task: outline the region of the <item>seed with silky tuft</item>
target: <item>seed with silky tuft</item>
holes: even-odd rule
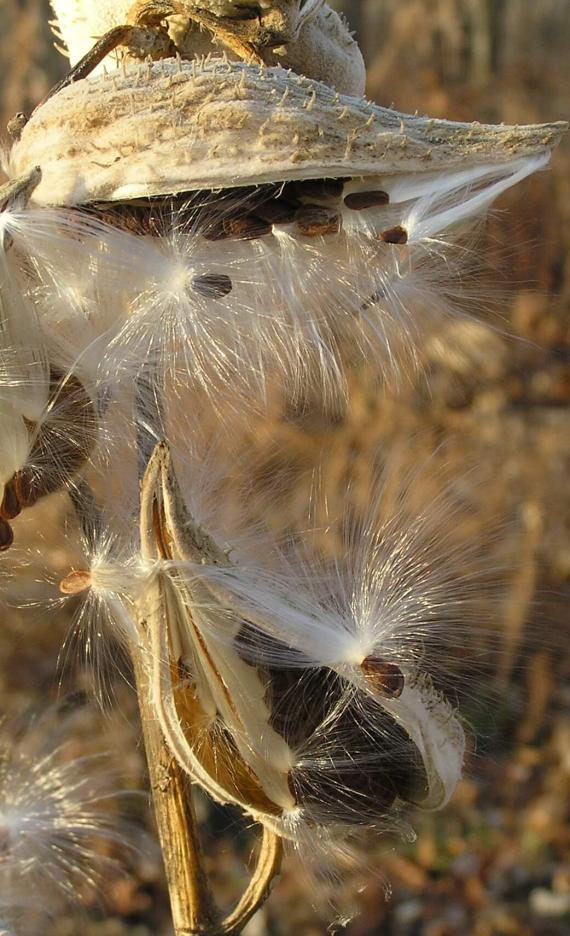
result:
[[[374,207],[387,206],[390,200],[388,193],[380,190],[376,191],[372,191],[356,192],[348,194],[344,199],[344,203],[349,209],[356,210],[362,210]]]
[[[340,215],[336,212],[328,210],[319,206],[306,206],[299,208],[295,215],[296,226],[302,235],[312,237],[338,233],[340,229]]]
[[[85,570],[74,570],[67,575],[59,584],[59,591],[65,595],[76,595],[90,588],[92,583],[91,576],[89,572]]]
[[[381,233],[379,237],[382,241],[388,244],[401,245],[407,244],[408,240],[408,233],[402,226],[397,226]]]
[[[361,663],[361,668],[367,680],[373,688],[380,692],[381,694],[390,698],[396,698],[400,697],[403,691],[405,683],[404,675],[397,665],[374,657],[368,657]]]
[[[222,298],[227,295],[232,291],[232,282],[229,276],[225,274],[220,274],[208,273],[193,277],[192,282],[192,286],[195,291],[206,298]]]

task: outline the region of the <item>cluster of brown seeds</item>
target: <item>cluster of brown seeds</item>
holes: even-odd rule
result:
[[[341,229],[343,208],[358,211],[387,206],[390,200],[386,191],[375,190],[344,193],[345,184],[350,179],[323,179],[291,182],[255,187],[245,187],[220,191],[201,191],[120,203],[93,203],[80,209],[121,230],[138,235],[163,236],[174,230],[185,230],[201,234],[206,240],[217,241],[228,239],[251,240],[271,235],[274,225],[293,225],[300,237],[313,238],[337,234]],[[228,276],[210,273],[194,277],[192,287],[205,298],[221,298],[231,293],[232,283]],[[378,233],[377,240],[390,245],[405,245],[408,239],[407,231],[400,225]]]
[[[397,796],[412,798],[426,785],[425,772],[417,750],[406,733],[389,714],[377,706],[372,720],[368,720],[359,704],[357,695],[349,694],[333,671],[318,667],[307,670],[291,667],[270,667],[267,673],[267,698],[271,711],[270,725],[293,749],[304,750],[308,744],[308,756],[304,757],[300,766],[289,771],[289,786],[297,805],[308,807],[314,818],[325,822],[329,813],[349,824],[361,823],[368,804],[389,809]],[[330,741],[359,754],[353,763],[349,757],[337,763],[332,756],[324,768],[321,761],[310,762],[311,737],[318,736],[320,726],[328,721]],[[381,692],[390,697],[397,697],[403,690],[404,676],[397,666],[381,660],[370,661],[369,671],[375,670]]]
[[[169,230],[169,218],[176,218],[177,227],[188,226],[209,240],[233,239],[254,239],[272,234],[273,225],[293,224],[302,236],[315,237],[339,232],[341,225],[342,207],[355,211],[389,205],[389,194],[380,190],[353,192],[343,197],[344,186],[348,179],[325,179],[321,180],[298,181],[264,186],[229,189],[220,192],[206,191],[181,193],[172,196],[118,203],[93,203],[80,209],[112,225],[135,234],[160,236]],[[406,243],[407,231],[399,227],[378,234],[378,239],[388,243]]]

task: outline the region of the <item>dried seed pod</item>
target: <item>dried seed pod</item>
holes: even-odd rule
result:
[[[216,61],[184,63],[167,60],[153,65],[131,66],[122,73],[86,79],[64,89],[36,110],[10,153],[10,171],[16,177],[41,164],[43,177],[34,194],[35,203],[69,205],[100,201],[116,201],[205,189],[216,189],[281,181],[355,177],[374,178],[414,173],[428,180],[429,174],[497,168],[535,157],[538,163],[558,143],[567,126],[563,123],[521,127],[464,124],[403,115],[356,98],[343,98],[322,84],[278,69]],[[171,120],[174,96],[176,100],[176,121]]]
[[[283,592],[277,579],[270,588],[240,570],[187,510],[166,445],[159,445],[152,456],[142,486],[141,532],[144,558],[153,564],[166,559],[165,573],[154,577],[139,610],[145,623],[140,651],[148,655],[154,706],[169,746],[181,765],[217,800],[235,803],[281,835],[297,840],[305,822],[322,829],[378,823],[397,798],[431,809],[443,805],[452,793],[461,769],[464,746],[463,730],[450,705],[435,691],[428,677],[404,672],[395,664],[372,655],[358,665],[343,657],[354,652],[342,642],[327,665],[322,658],[336,642],[334,625],[330,628],[330,613],[293,587]],[[171,611],[167,616],[156,612],[165,601]],[[325,645],[316,652],[314,642],[325,636]],[[346,634],[348,618],[341,624],[339,634]]]
[[[365,87],[365,68],[361,52],[343,19],[322,0],[266,0],[260,5],[230,0],[175,0],[171,3],[161,2],[160,15],[156,17],[156,5],[140,0],[100,0],[96,5],[89,0],[51,0],[57,18],[53,26],[57,36],[67,46],[72,65],[90,51],[94,37],[127,23],[167,22],[167,32],[163,31],[163,39],[170,39],[180,56],[188,60],[218,52],[224,47],[230,56],[254,57],[268,65],[278,65],[327,83],[342,93],[362,95]],[[138,49],[132,44],[123,51],[126,56],[145,58],[149,50],[146,45]],[[116,69],[116,57],[109,56],[99,69]],[[168,19],[168,7],[173,17]]]
[[[48,410],[45,421],[38,426],[23,420],[29,435],[29,450],[25,462],[4,485],[2,500],[0,506],[0,551],[9,548],[13,541],[13,533],[9,522],[17,517],[23,509],[33,506],[39,499],[63,488],[86,462],[95,444],[97,433],[97,420],[92,402],[78,378],[71,375],[66,377],[52,369]]]
[[[449,302],[457,296],[448,280],[459,264],[447,262],[456,229],[461,237],[467,221],[482,214],[502,191],[546,165],[565,124],[515,128],[460,124],[401,115],[360,99],[343,97],[321,83],[282,70],[212,59],[190,63],[167,60],[81,81],[62,90],[36,110],[11,151],[12,173],[22,175],[41,163],[43,176],[26,217],[14,233],[22,250],[31,252],[43,288],[33,291],[47,320],[54,301],[68,309],[77,358],[97,347],[105,357],[100,374],[135,373],[152,331],[161,365],[171,374],[185,370],[210,391],[216,381],[243,387],[246,396],[276,377],[275,361],[289,386],[297,386],[300,372],[328,391],[327,403],[344,390],[341,345],[376,361],[384,379],[398,379],[422,362],[413,337],[421,320],[424,337],[443,315],[463,313]],[[119,283],[125,288],[115,300],[112,321],[108,317],[109,302],[94,304],[104,314],[89,317],[95,332],[74,328],[76,294],[107,295]],[[204,272],[231,276],[232,293],[216,297],[192,289],[192,279]],[[46,214],[50,236],[34,235],[33,212],[46,204],[64,207]],[[117,231],[86,222],[86,215],[112,224]],[[359,212],[349,205],[369,202],[374,192],[375,205]],[[407,242],[405,269],[398,247]],[[57,256],[58,282],[50,275]],[[434,240],[447,246],[434,251]]]

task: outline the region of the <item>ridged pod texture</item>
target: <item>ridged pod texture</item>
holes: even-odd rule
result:
[[[51,204],[74,204],[89,201],[126,199],[200,189],[252,185],[283,180],[409,173],[445,172],[544,156],[557,144],[566,126],[562,124],[516,127],[464,124],[404,115],[357,98],[344,97],[327,86],[279,68],[263,68],[216,59],[190,63],[165,60],[153,65],[136,65],[103,77],[89,78],[63,90],[35,112],[12,151],[10,161],[12,175],[21,175],[40,164],[44,177],[34,196],[37,202]]]

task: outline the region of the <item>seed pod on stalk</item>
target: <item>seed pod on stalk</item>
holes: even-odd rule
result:
[[[279,866],[282,840],[333,843],[343,833],[381,825],[398,802],[435,810],[448,802],[460,775],[465,742],[461,720],[421,667],[420,611],[431,605],[430,577],[412,580],[427,592],[410,605],[410,573],[400,574],[406,543],[363,537],[367,559],[339,600],[319,601],[293,577],[243,570],[191,513],[192,478],[183,486],[173,465],[174,410],[204,390],[220,414],[230,397],[234,408],[259,406],[268,385],[280,380],[294,397],[315,388],[332,408],[345,391],[345,359],[374,359],[384,380],[399,378],[420,360],[418,347],[442,316],[464,314],[461,280],[464,237],[501,192],[545,166],[566,125],[512,127],[454,123],[397,113],[343,92],[361,93],[358,53],[324,3],[269,0],[254,8],[235,1],[119,4],[98,6],[102,37],[93,52],[20,128],[7,165],[14,180],[42,170],[30,203],[9,213],[10,272],[37,319],[51,373],[85,391],[106,428],[92,442],[104,464],[122,447],[128,452],[117,475],[140,494],[139,529],[130,566],[73,570],[61,584],[63,594],[109,593],[134,664],[150,772],[177,933],[238,933],[263,901]],[[233,913],[221,921],[204,879],[187,781],[188,776],[221,802],[235,803],[263,827],[262,849],[251,883]],[[112,521],[79,484],[73,498],[84,528],[100,526],[103,540]],[[242,62],[223,56],[194,58],[197,23]],[[86,78],[88,69],[121,42],[129,50],[123,68]],[[63,4],[54,4],[71,47],[83,4]],[[348,57],[354,67],[343,81],[338,68]],[[132,64],[146,49],[154,61]],[[391,652],[401,635],[408,651]],[[274,65],[277,54],[293,71]],[[394,638],[389,611],[400,629]]]

